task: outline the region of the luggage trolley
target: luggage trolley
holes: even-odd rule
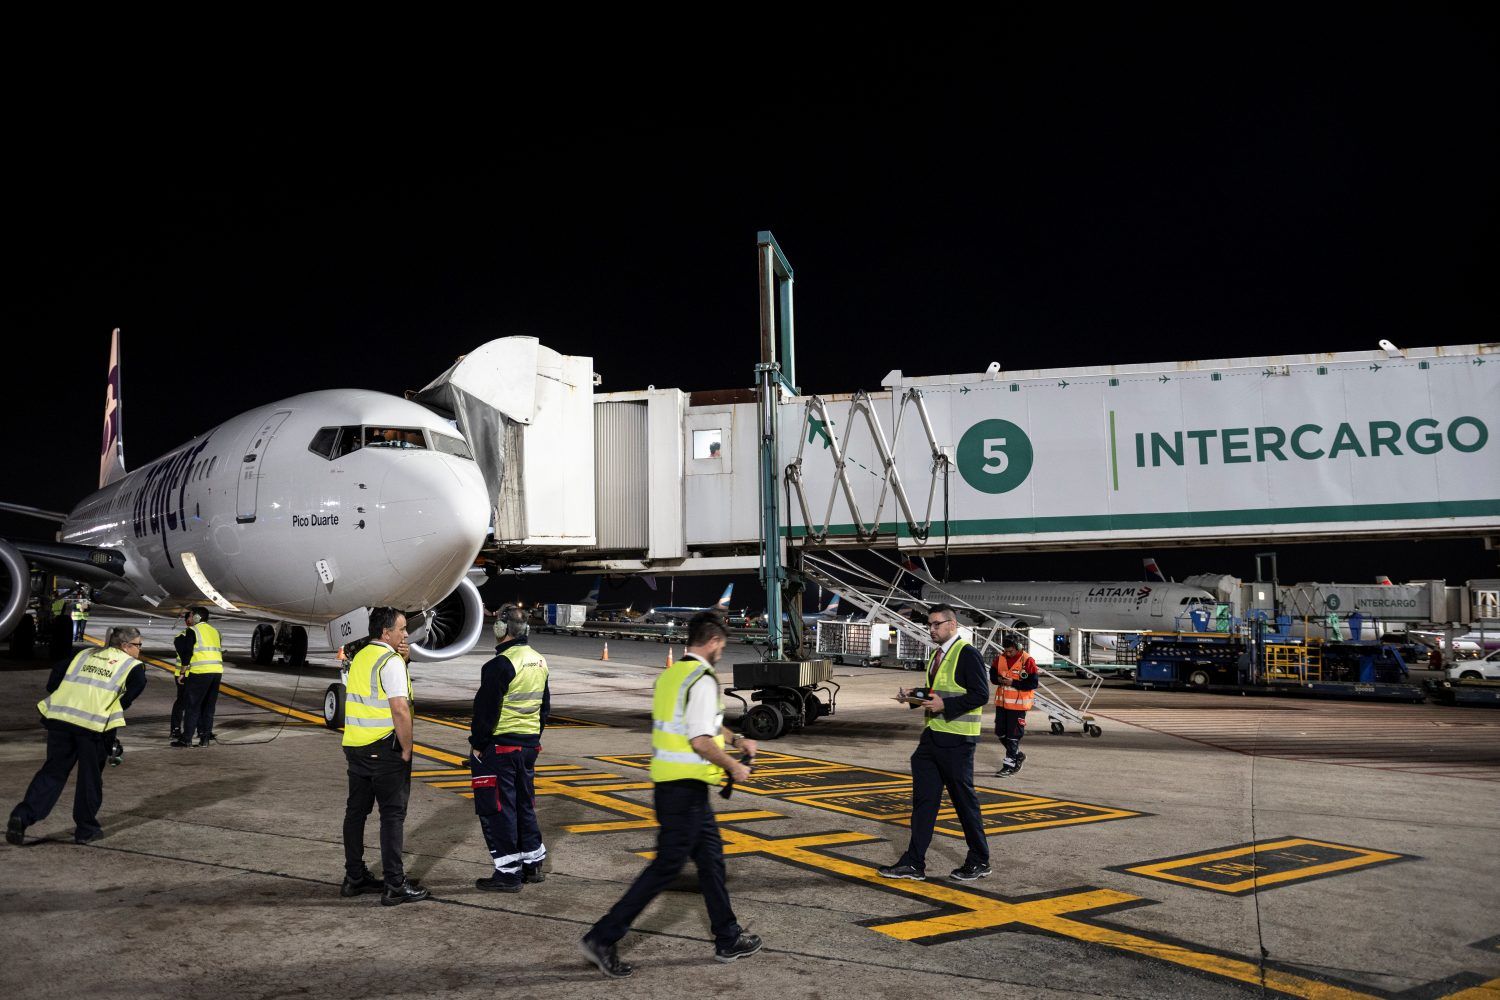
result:
[[[839,685],[832,680],[832,664],[827,658],[807,661],[766,661],[734,664],[734,683],[723,692],[741,702],[745,710],[740,722],[740,730],[746,737],[757,740],[771,740],[814,723],[820,718],[834,714]],[[748,702],[741,691],[751,692]]]

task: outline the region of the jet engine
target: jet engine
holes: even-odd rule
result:
[[[18,549],[8,542],[0,539],[0,566],[9,583],[9,592],[0,611],[0,639],[8,637],[19,624],[25,613],[29,596],[30,574],[29,565]]]
[[[477,587],[465,577],[451,594],[440,602],[431,610],[422,614],[419,622],[410,623],[409,640],[413,660],[419,662],[441,662],[451,660],[470,652],[478,642],[484,627],[484,609]]]

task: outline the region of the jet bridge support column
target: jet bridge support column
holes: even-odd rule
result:
[[[783,660],[785,647],[782,625],[782,588],[787,581],[783,564],[779,504],[780,480],[778,474],[779,451],[778,442],[779,405],[783,386],[794,396],[794,333],[792,299],[793,274],[790,266],[770,231],[758,232],[761,361],[755,368],[759,390],[760,429],[759,446],[762,554],[761,579],[767,597],[768,659]],[[783,363],[778,363],[778,339]]]

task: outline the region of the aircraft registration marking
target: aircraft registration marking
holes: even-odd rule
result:
[[[1412,856],[1304,838],[1293,837],[1237,845],[1208,852],[1201,852],[1132,865],[1111,867],[1110,870],[1230,895],[1241,896],[1284,885],[1303,882],[1360,869],[1414,859]]]

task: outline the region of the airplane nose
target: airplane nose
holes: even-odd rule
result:
[[[395,455],[396,463],[382,482],[375,510],[386,555],[402,578],[419,589],[405,598],[406,607],[428,607],[445,597],[466,573],[487,533],[489,518],[486,491],[477,467],[468,462],[460,469],[459,460],[429,453]]]

